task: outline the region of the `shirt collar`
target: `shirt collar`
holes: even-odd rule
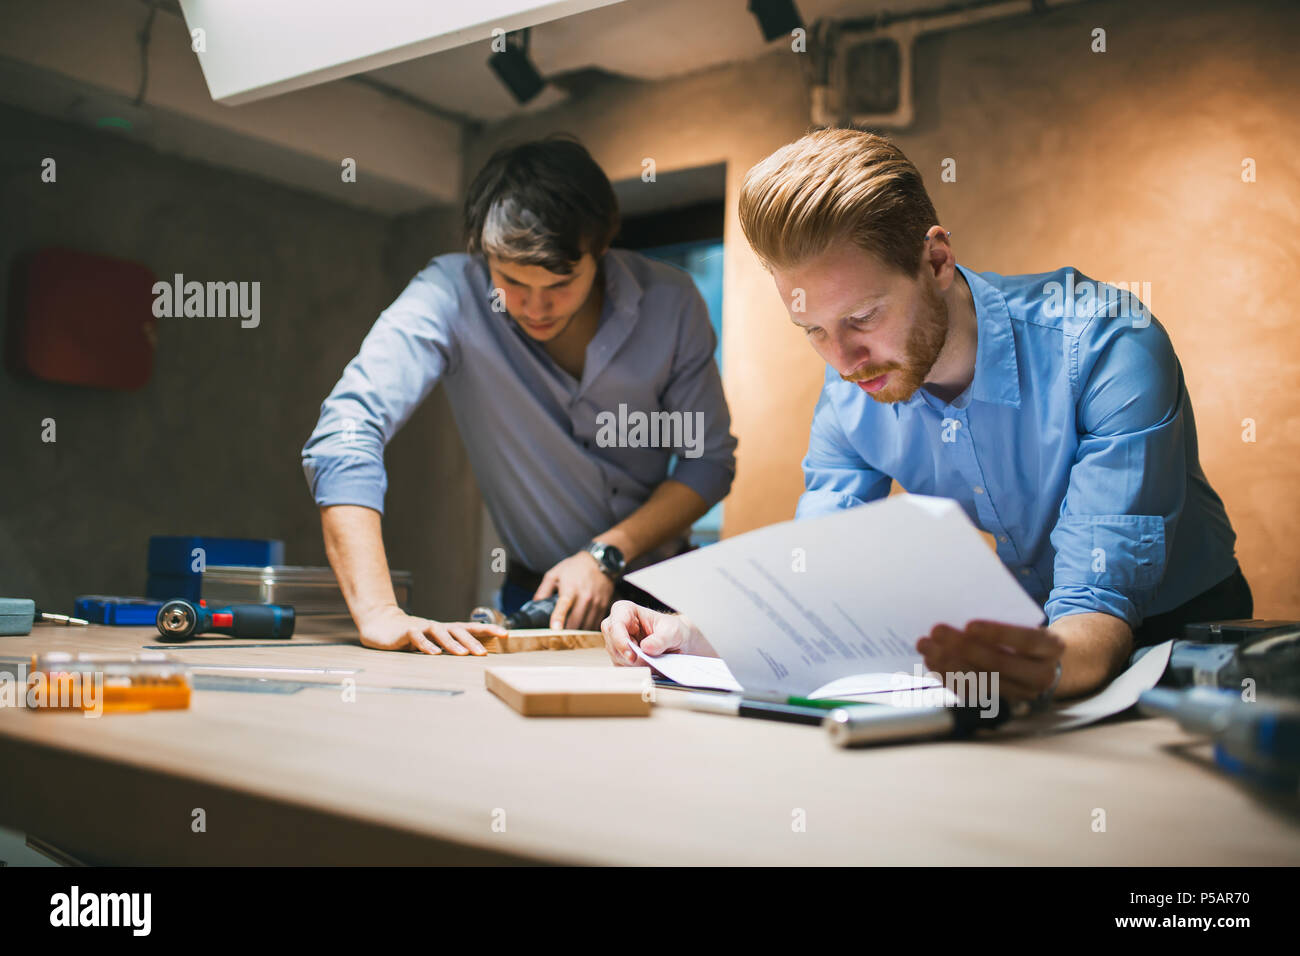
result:
[[[958,265],[959,270],[971,289],[977,318],[977,352],[975,373],[970,391],[971,399],[1019,408],[1020,395],[1017,352],[1010,317],[1005,298],[999,289],[976,273]]]
[[[604,285],[604,300],[599,324],[588,348],[580,390],[584,389],[600,375],[614,355],[631,334],[638,318],[643,289],[639,281],[623,260],[623,255],[614,250],[607,250],[601,261]]]
[[[971,384],[949,404],[921,388],[901,404],[912,406],[926,404],[939,409],[946,407],[964,408],[973,400],[1019,407],[1020,397],[1016,349],[1005,299],[997,288],[977,274],[957,264],[971,291],[976,314],[977,330],[977,349],[975,373]]]
[[[643,294],[643,288],[616,250],[607,250],[601,260],[604,276],[605,308],[613,312],[636,314]]]

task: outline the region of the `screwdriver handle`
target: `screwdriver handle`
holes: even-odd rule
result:
[[[0,598],[0,635],[10,636],[15,635],[24,635],[30,633],[35,616],[35,602],[29,599]]]
[[[87,621],[62,615],[44,612],[37,608],[33,599],[0,598],[0,635],[11,636],[31,633],[34,623],[42,622],[55,623],[66,625],[88,625]]]

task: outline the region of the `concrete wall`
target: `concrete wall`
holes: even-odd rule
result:
[[[157,153],[106,134],[3,107],[0,111],[0,302],[8,302],[9,267],[18,252],[54,243],[142,262],[162,276],[261,282],[261,325],[247,330],[231,319],[161,319],[153,379],[138,393],[114,392],[22,381],[0,371],[0,595],[30,597],[61,610],[79,593],[143,593],[148,535],[186,533],[283,538],[290,564],[324,565],[318,514],[301,473],[299,454],[324,398],[375,319],[429,256],[447,248],[436,230],[408,236],[391,220],[253,178]],[[474,597],[478,500],[458,438],[440,395],[423,407],[390,446],[387,536],[392,564],[415,573],[417,606],[429,615],[462,617]],[[59,163],[57,184],[40,183],[40,161],[49,155]],[[41,442],[41,420],[56,419],[57,442]]]
[[[1097,2],[922,39],[917,60],[918,123],[894,138],[920,167],[963,265],[1010,274],[1043,271],[1068,264],[1105,281],[1150,281],[1152,309],[1172,334],[1195,405],[1204,469],[1226,502],[1239,536],[1238,552],[1256,595],[1257,616],[1300,616],[1300,417],[1289,392],[1298,343],[1292,299],[1300,253],[1300,166],[1292,142],[1297,67],[1290,57],[1300,33],[1300,8],[1285,2]],[[663,172],[724,161],[729,174],[724,334],[725,383],[740,441],[737,480],[726,506],[726,533],[733,534],[791,517],[801,486],[800,464],[822,367],[789,323],[781,302],[744,243],[734,211],[740,178],[755,161],[809,129],[808,98],[796,55],[782,51],[755,61],[656,84],[610,83],[561,108],[501,125],[468,142],[466,170],[474,169],[498,143],[561,129],[579,134],[613,179],[638,176],[647,157]],[[1091,30],[1107,30],[1107,53],[1090,52]],[[957,182],[939,182],[940,163],[957,159]],[[1258,182],[1241,182],[1242,159],[1256,160]],[[1246,418],[1255,421],[1256,441],[1242,441]]]

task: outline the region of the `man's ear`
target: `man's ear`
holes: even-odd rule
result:
[[[927,233],[922,256],[922,269],[927,271],[945,287],[955,274],[956,258],[949,240],[950,233],[935,225]]]

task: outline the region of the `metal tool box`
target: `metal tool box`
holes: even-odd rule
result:
[[[202,596],[209,607],[256,603],[292,605],[302,630],[327,631],[349,631],[355,629],[340,587],[332,569],[328,567],[276,566],[255,567],[209,565],[203,573]],[[409,571],[392,570],[391,577],[398,605],[408,613],[411,606],[412,576]]]

